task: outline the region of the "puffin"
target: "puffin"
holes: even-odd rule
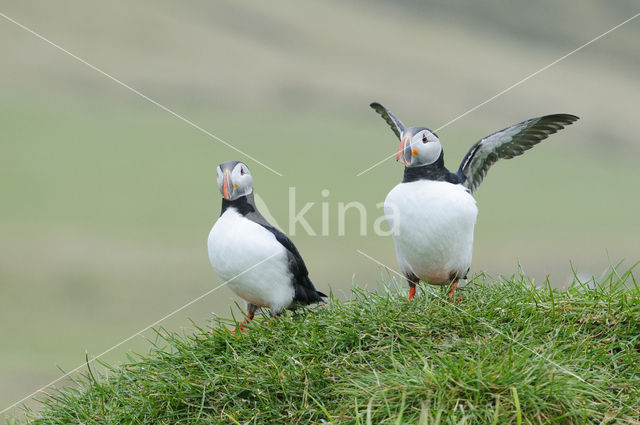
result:
[[[407,127],[389,110],[378,102],[369,104],[386,122],[400,141],[395,159],[405,166],[403,180],[388,193],[384,203],[384,210],[393,238],[398,264],[409,285],[409,301],[415,297],[417,282],[423,281],[433,285],[450,285],[449,297],[452,299],[459,280],[467,278],[472,259],[474,229],[478,211],[473,195],[492,165],[500,159],[509,159],[520,155],[551,135],[578,120],[577,116],[566,114],[554,114],[528,119],[488,135],[473,144],[462,160],[457,172],[451,172],[445,167],[443,148],[436,133],[425,127]]]
[[[211,265],[220,278],[241,298],[246,302],[246,317],[239,327],[252,320],[256,311],[262,307],[268,308],[273,316],[279,315],[286,309],[294,309],[299,306],[322,302],[326,295],[316,289],[309,277],[308,270],[297,248],[285,234],[270,224],[259,212],[254,201],[252,176],[246,164],[235,160],[222,163],[217,168],[217,184],[223,198],[220,215],[208,235],[208,253]]]

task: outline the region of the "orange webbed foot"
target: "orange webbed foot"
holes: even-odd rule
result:
[[[451,287],[449,295],[450,300],[455,301],[454,297],[454,293],[457,287],[458,281],[459,280],[454,280],[451,285]]]
[[[416,287],[415,285],[411,285],[409,291],[408,300],[413,300],[415,296],[416,291]]]
[[[253,312],[249,312],[244,320],[240,323],[239,323],[237,327],[231,330],[232,333],[236,333],[237,330],[241,334],[244,330],[244,325],[248,324],[254,318],[254,314]]]

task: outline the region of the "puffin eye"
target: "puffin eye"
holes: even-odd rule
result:
[[[428,141],[426,134],[423,134],[422,142],[425,143],[429,142]]]
[[[243,175],[245,174],[245,171],[243,167],[242,166],[240,171],[242,176]]]

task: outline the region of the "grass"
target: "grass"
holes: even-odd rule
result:
[[[463,298],[451,305],[443,291],[429,287],[412,303],[385,285],[376,293],[355,289],[352,301],[331,300],[323,307],[274,319],[255,319],[240,336],[227,330],[234,322],[223,318],[213,323],[213,333],[203,327],[187,337],[160,330],[152,351],[117,369],[106,365],[99,376],[95,367],[75,384],[44,400],[40,414],[26,414],[36,424],[80,423],[85,424],[207,424],[211,423],[256,424],[330,423],[335,424],[455,424],[640,423],[637,409],[640,404],[640,288],[630,269],[620,275],[614,269],[591,289],[576,281],[567,291],[535,286],[522,274],[496,280],[481,274],[459,293]]]

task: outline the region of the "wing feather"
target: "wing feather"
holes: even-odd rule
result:
[[[463,185],[473,192],[475,191],[486,175],[490,167],[500,159],[509,159],[520,155],[549,136],[578,120],[577,116],[566,114],[555,114],[529,119],[496,132],[478,141],[472,146],[463,159],[459,169],[458,174],[463,181]]]
[[[259,223],[266,229],[271,232],[279,243],[284,246],[287,251],[289,264],[289,268],[293,276],[293,281],[295,293],[294,300],[308,304],[309,303],[322,301],[320,297],[326,297],[326,295],[316,289],[308,275],[308,270],[298,250],[290,239],[282,232],[271,225]]]
[[[400,141],[402,132],[404,132],[405,128],[404,124],[389,110],[379,103],[374,102],[369,105],[384,119],[391,128]]]

